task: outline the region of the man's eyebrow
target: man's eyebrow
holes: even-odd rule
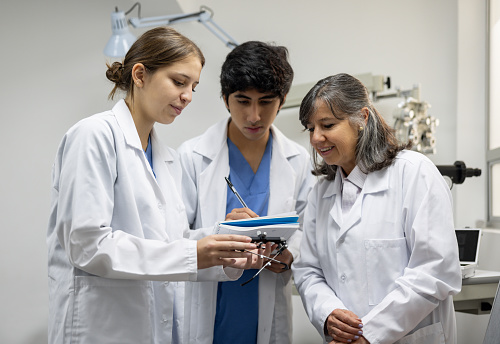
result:
[[[271,99],[277,98],[277,95],[265,95],[263,96],[258,98],[258,100]],[[233,96],[236,98],[250,99],[252,98],[243,94],[237,94]]]
[[[237,94],[233,96],[236,98],[238,98],[251,99],[251,98],[245,95],[241,94]]]
[[[270,95],[266,95],[262,97],[259,98],[259,100],[269,99],[273,99],[278,97],[277,95],[271,94]]]

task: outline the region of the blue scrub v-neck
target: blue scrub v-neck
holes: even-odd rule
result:
[[[217,305],[214,332],[214,344],[231,343],[253,344],[257,343],[258,319],[258,277],[245,286],[239,285],[252,277],[258,270],[245,270],[241,278],[237,281],[219,282],[217,297]],[[269,197],[270,164],[272,153],[272,135],[270,134],[265,151],[256,174],[252,169],[237,147],[227,138],[229,152],[230,180],[249,208],[260,216],[266,216],[268,211]],[[230,212],[235,208],[243,207],[228,187],[227,194],[226,213]]]
[[[148,145],[146,149],[146,151],[144,151],[146,157],[149,163],[154,176],[156,177],[153,166],[152,148],[151,141],[151,137],[149,134],[148,139]]]

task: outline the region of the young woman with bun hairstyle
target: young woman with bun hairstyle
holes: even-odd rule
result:
[[[256,249],[249,236],[209,235],[199,240],[190,239],[190,231],[181,195],[181,167],[174,150],[161,144],[154,128],[155,123],[171,124],[191,101],[205,61],[202,52],[192,41],[168,27],[159,27],[144,33],[132,46],[123,61],[108,65],[106,76],[115,86],[108,97],[113,98],[119,90],[126,94],[112,109],[81,120],[65,133],[57,152],[52,174],[52,197],[47,239],[49,287],[49,343],[180,343],[182,339],[178,331],[182,323],[182,301],[176,281],[221,281],[238,279],[242,269],[262,264],[240,250]],[[206,228],[206,233],[212,233],[213,228]]]

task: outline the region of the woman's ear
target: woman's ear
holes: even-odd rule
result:
[[[363,118],[365,126],[367,125],[365,124],[367,124],[370,113],[369,109],[366,107],[365,107],[360,111],[362,111],[364,119]]]
[[[132,71],[132,78],[134,83],[136,87],[140,88],[144,86],[144,81],[146,73],[146,69],[144,65],[141,63],[137,63],[133,66]]]

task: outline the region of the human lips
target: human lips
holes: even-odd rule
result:
[[[329,154],[328,153],[336,146],[330,146],[326,147],[317,147],[316,149],[320,155],[324,156]]]
[[[172,105],[170,106],[173,108],[177,115],[180,115],[184,108],[182,107],[180,107]]]
[[[252,133],[256,133],[260,131],[262,128],[262,126],[253,126],[249,127],[245,127],[246,130]]]

